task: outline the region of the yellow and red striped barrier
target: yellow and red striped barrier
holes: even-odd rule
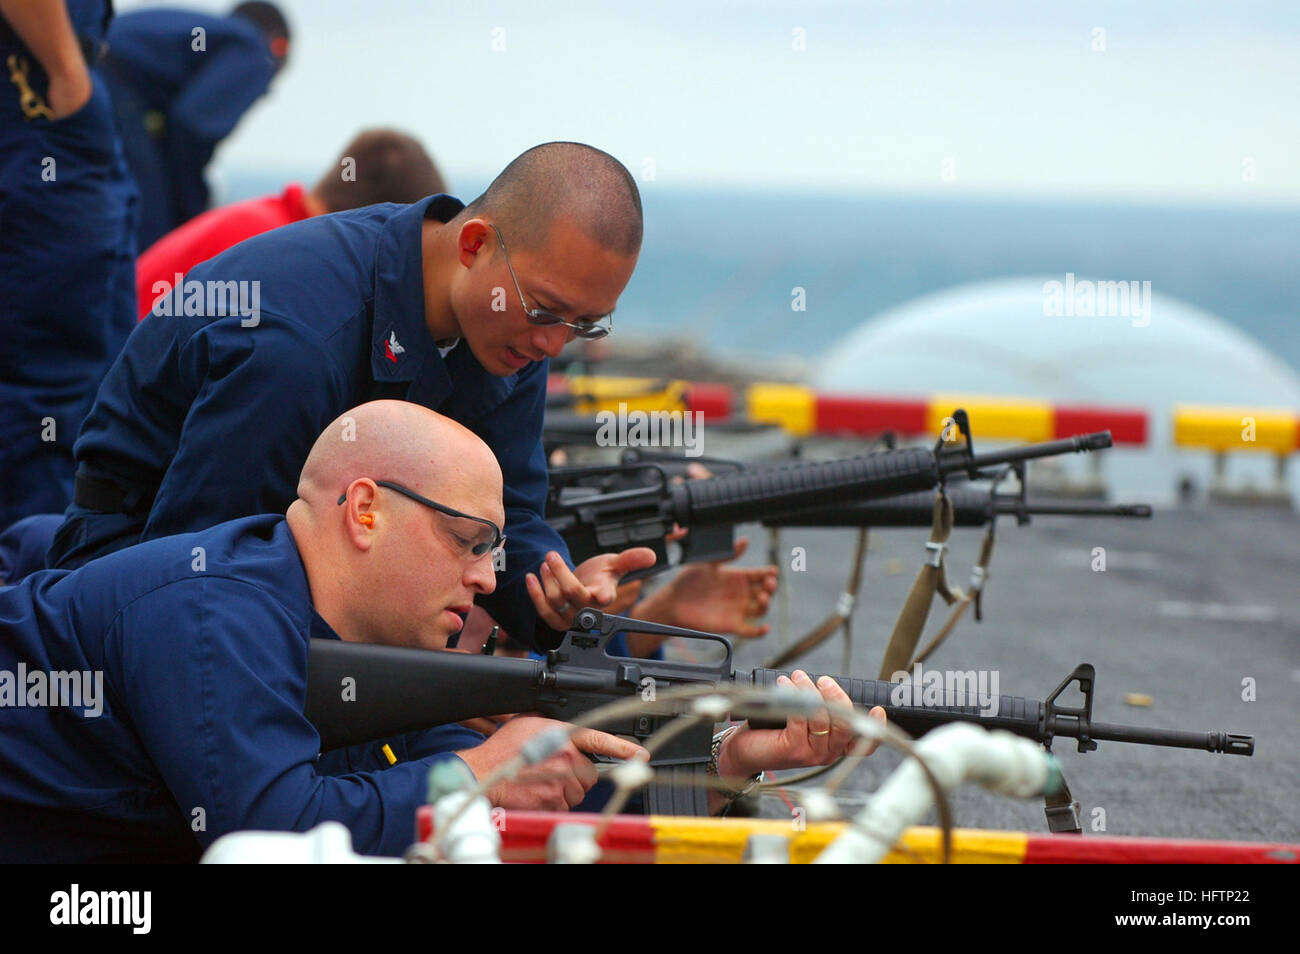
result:
[[[1293,844],[1096,836],[1030,834],[1024,832],[953,829],[951,861],[964,864],[1139,863],[1221,864],[1234,863],[1300,863],[1300,845]],[[811,823],[799,831],[788,821],[769,819],[712,819],[688,817],[619,815],[612,819],[599,840],[603,863],[740,863],[750,834],[780,834],[789,838],[791,861],[808,864],[846,827],[844,822]],[[533,863],[545,861],[547,841],[554,826],[561,823],[601,824],[601,816],[591,814],[504,811],[496,816],[503,842],[502,857],[506,862]],[[939,863],[942,859],[941,832],[935,827],[912,827],[885,859],[885,863]],[[418,814],[417,835],[422,842],[432,835],[432,811],[426,806]]]
[[[1178,446],[1208,449],[1217,453],[1236,451],[1251,451],[1287,455],[1300,449],[1300,414],[1290,410],[1256,407],[1180,405],[1173,410],[1173,442]]]
[[[574,409],[587,415],[602,410],[616,410],[620,402],[629,410],[701,411],[705,420],[726,420],[741,416],[750,421],[777,425],[794,435],[849,435],[872,436],[890,430],[906,436],[940,434],[945,420],[957,406],[967,409],[980,438],[998,440],[1047,441],[1090,431],[1111,430],[1115,444],[1144,445],[1148,437],[1147,413],[1143,410],[1065,405],[1026,399],[943,394],[924,399],[898,399],[818,392],[803,385],[783,383],[757,383],[739,391],[726,385],[644,378],[594,377],[567,377],[551,376],[551,391],[579,396]]]

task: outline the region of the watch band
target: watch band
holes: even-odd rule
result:
[[[741,729],[742,725],[732,725],[725,728],[713,736],[710,759],[707,764],[707,774],[715,778],[720,777],[718,763],[719,755],[723,743],[727,737]],[[764,773],[761,771],[750,777],[748,781],[741,789],[719,788],[720,793],[731,802],[750,793],[763,781]]]

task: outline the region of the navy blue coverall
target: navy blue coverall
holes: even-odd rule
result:
[[[507,378],[491,375],[463,342],[442,358],[425,323],[422,229],[426,216],[447,222],[464,206],[451,196],[433,196],[410,205],[385,204],[309,219],[254,237],[193,268],[185,278],[183,310],[227,310],[225,317],[159,314],[160,305],[138,326],[104,381],[77,443],[77,495],[48,555],[49,566],[70,568],[134,542],[210,527],[221,521],[261,513],[282,513],[295,498],[299,473],[317,436],[347,410],[374,398],[398,398],[425,405],[467,426],[491,447],[504,475],[506,565],[494,593],[478,601],[510,635],[529,645],[538,642],[536,613],[524,585],[524,573],[537,570],[548,549],[568,558],[567,546],[543,518],[548,481],[541,435],[549,362],[532,363]],[[210,291],[221,293],[211,302],[197,300]]]
[[[141,250],[209,207],[209,191],[203,174],[218,143],[229,135],[248,108],[266,92],[278,68],[267,38],[250,20],[237,16],[217,16],[180,9],[143,9],[115,17],[108,31],[109,50],[105,66],[127,162],[142,194],[139,246]]]
[[[73,444],[101,379],[135,324],[134,241],[137,199],[115,130],[106,82],[96,64],[110,5],[102,0],[67,0],[69,15],[91,68],[93,93],[82,109],[57,121],[26,115],[20,104],[20,75],[43,106],[49,82],[40,64],[0,17],[0,482],[0,530],[30,514],[63,510],[72,498]]]
[[[304,831],[330,819],[348,826],[358,852],[398,857],[415,839],[415,811],[425,800],[429,765],[482,742],[482,735],[454,724],[386,740],[398,761],[390,766],[379,742],[319,755],[319,735],[304,716],[309,638],[339,638],[314,609],[297,546],[283,516],[261,515],[132,547],[73,571],[41,571],[0,592],[0,839],[0,861],[192,861],[217,837],[240,829]]]

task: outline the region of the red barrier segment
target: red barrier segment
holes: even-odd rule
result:
[[[704,383],[693,383],[688,386],[686,393],[687,410],[702,412],[704,420],[725,420],[731,418],[734,412],[734,389],[727,385]]]
[[[815,431],[820,434],[846,433],[872,437],[890,430],[908,434],[923,434],[927,432],[927,419],[929,404],[928,400],[903,400],[877,399],[840,395],[817,394],[815,406]]]
[[[1096,837],[1073,835],[1030,835],[1022,863],[1031,864],[1067,863],[1072,864],[1135,864],[1158,863],[1191,864],[1225,864],[1300,863],[1300,846],[1275,843],[1262,843],[1144,838],[1140,837]]]
[[[1060,439],[1080,434],[1110,429],[1115,444],[1146,445],[1148,438],[1148,418],[1146,412],[1092,407],[1055,407],[1054,412],[1054,430],[1053,439]]]

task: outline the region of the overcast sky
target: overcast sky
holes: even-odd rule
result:
[[[422,139],[460,192],[477,189],[518,152],[553,138],[587,141],[617,155],[644,181],[676,185],[1065,197],[1096,195],[1238,203],[1300,202],[1300,3],[1109,2],[829,3],[804,0],[593,2],[483,0],[462,5],[429,0],[280,0],[295,29],[290,65],[218,152],[217,168],[230,174],[255,170],[313,179],[360,127],[384,124],[406,129]],[[196,0],[192,8],[224,12],[234,3]],[[163,4],[117,0],[118,12]]]

